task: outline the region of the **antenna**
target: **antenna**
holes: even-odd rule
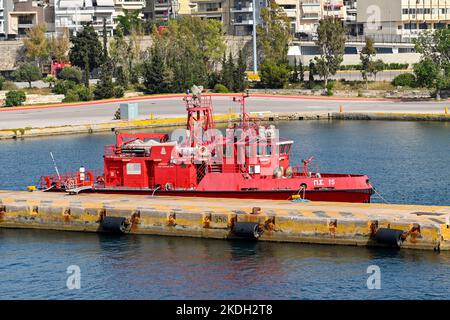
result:
[[[56,172],[59,180],[61,180],[60,174],[57,166],[52,152],[50,152],[50,153],[54,166]]]

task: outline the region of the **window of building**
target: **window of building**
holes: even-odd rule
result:
[[[419,25],[419,29],[425,30],[423,29],[428,29],[428,24],[426,23],[420,23]]]
[[[393,49],[391,48],[379,47],[377,47],[375,48],[377,53],[380,54],[391,54],[393,53]]]
[[[404,24],[404,29],[407,30],[412,30],[417,29],[417,25],[414,23],[406,23],[408,24]]]

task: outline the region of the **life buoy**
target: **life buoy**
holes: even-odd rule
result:
[[[208,150],[206,146],[201,146],[199,149],[199,154],[202,156],[206,156],[208,154]]]

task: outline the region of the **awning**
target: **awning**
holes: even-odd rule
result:
[[[97,0],[97,7],[114,7],[114,0]]]
[[[60,0],[59,3],[59,8],[82,8],[83,6],[83,0]]]

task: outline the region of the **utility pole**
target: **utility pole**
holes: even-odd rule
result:
[[[253,12],[253,72],[256,76],[258,68],[257,67],[257,54],[256,35],[256,0],[252,0]]]

